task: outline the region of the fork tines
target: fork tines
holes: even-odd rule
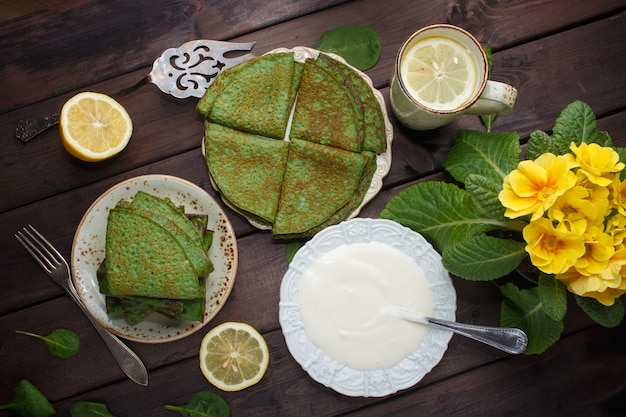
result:
[[[18,240],[40,265],[46,272],[50,273],[61,264],[65,262],[62,256],[47,239],[42,236],[33,226],[29,224],[28,227],[24,227],[22,231],[18,231],[15,235]]]

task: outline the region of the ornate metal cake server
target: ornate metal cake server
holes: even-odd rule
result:
[[[181,99],[191,97],[201,98],[216,76],[224,70],[254,57],[252,53],[237,56],[232,58],[224,55],[250,51],[256,42],[238,43],[209,40],[195,40],[185,43],[177,48],[167,49],[153,64],[151,72],[134,85],[110,95],[115,99],[131,92],[146,84],[153,83],[163,92]],[[26,142],[45,130],[59,123],[59,112],[45,117],[19,120],[15,132],[15,137],[21,141]]]

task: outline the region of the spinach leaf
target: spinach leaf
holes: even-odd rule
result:
[[[46,417],[55,415],[56,411],[45,396],[44,394],[27,380],[22,380],[17,386],[14,391],[13,396],[10,402],[0,406],[0,410],[11,410],[19,415],[23,417]]]
[[[324,33],[319,39],[316,45],[316,49],[325,52],[334,53],[345,59],[347,63],[362,71],[364,71],[372,67],[379,61],[382,47],[379,35],[375,30],[366,26],[356,25],[348,25],[332,29]]]
[[[231,416],[229,404],[219,395],[210,391],[200,391],[193,394],[188,404],[184,406],[165,405],[166,409],[179,412],[184,417],[227,417]]]
[[[70,415],[73,417],[114,417],[107,408],[105,404],[87,401],[80,401],[75,403],[70,406]]]
[[[70,330],[61,328],[55,330],[47,336],[43,336],[28,332],[16,330],[16,333],[34,337],[44,341],[48,350],[53,356],[64,359],[74,356],[78,352],[80,345],[80,339],[75,333]]]
[[[290,263],[293,259],[298,250],[303,246],[304,246],[304,242],[297,241],[295,242],[291,242],[287,244],[286,253],[286,257],[288,262]]]

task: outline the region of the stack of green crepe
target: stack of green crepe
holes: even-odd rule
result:
[[[186,216],[183,207],[176,207],[171,201],[138,191],[131,202],[123,200],[109,211],[106,235],[105,258],[98,271],[100,292],[106,296],[107,314],[123,314],[128,324],[137,324],[155,311],[174,319],[201,321],[204,315],[205,297],[205,279],[214,268],[207,255],[212,239],[212,232],[207,229],[207,216]]]

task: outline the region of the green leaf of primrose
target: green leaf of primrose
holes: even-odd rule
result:
[[[545,153],[551,153],[557,155],[561,155],[569,152],[569,148],[570,142],[565,143],[564,141],[560,141],[540,130],[536,130],[530,134],[530,137],[526,149],[526,159],[533,160]]]
[[[55,415],[56,411],[44,394],[27,380],[21,380],[13,392],[13,396],[10,402],[2,405],[0,405],[0,410],[11,410],[20,415],[20,416],[37,417],[47,417]]]
[[[443,164],[444,168],[458,181],[465,183],[468,175],[478,173],[495,181],[501,187],[505,176],[519,164],[521,152],[519,137],[516,133],[490,133],[467,130],[458,130],[457,135],[457,140],[449,152]]]
[[[608,132],[603,131],[599,131],[597,132],[596,143],[597,143],[601,146],[608,147],[614,147],[614,145],[612,139],[608,133]]]
[[[544,132],[540,131],[536,131],[531,134],[527,147],[527,159],[535,159],[542,154],[549,152],[557,155],[561,155],[570,152],[570,145],[572,141],[579,145],[583,142],[590,143],[597,143],[603,146],[611,146],[612,142],[609,136],[604,132],[600,133],[597,129],[596,119],[592,110],[588,105],[581,101],[575,101],[570,104],[562,111],[557,119],[551,136]]]
[[[480,118],[486,128],[487,132],[491,132],[494,123],[498,115],[496,114],[490,114],[488,115],[481,115]],[[482,47],[484,49],[488,64],[488,79],[491,79],[491,74],[493,66],[493,58],[492,49],[490,45],[486,45]]]
[[[474,235],[446,247],[442,255],[442,261],[445,268],[453,274],[468,280],[481,281],[492,280],[503,276],[514,270],[527,255],[525,248],[525,242],[519,242],[508,239],[503,239],[485,235]]]
[[[43,336],[28,332],[16,330],[15,333],[31,336],[44,341],[48,351],[54,356],[63,359],[69,358],[73,356],[78,352],[80,345],[80,339],[75,333],[70,330],[61,328],[55,330],[46,336]]]
[[[563,320],[553,320],[545,311],[539,297],[537,287],[529,289],[520,289],[512,283],[508,283],[500,287],[501,292],[505,298],[501,304],[500,324],[504,327],[516,327],[520,328],[527,334],[529,341],[525,354],[538,354],[543,352],[559,340],[564,327]]]
[[[567,293],[566,288],[561,281],[555,279],[553,275],[548,275],[540,272],[538,283],[538,295],[545,311],[553,320],[562,320],[567,312]]]
[[[193,394],[188,404],[182,406],[166,405],[164,406],[167,410],[176,411],[184,417],[229,417],[231,414],[230,407],[226,401],[219,395],[210,391],[200,391]]]
[[[482,122],[485,127],[487,132],[492,132],[493,126],[498,116],[498,114],[490,114],[486,115],[481,115],[479,116]]]
[[[435,248],[441,253],[446,246],[472,235],[485,233],[493,229],[507,227],[509,223],[483,216],[481,207],[478,207],[467,191],[461,189],[453,184],[437,181],[429,181],[416,184],[405,189],[391,199],[381,213],[379,217],[393,220],[421,234],[432,243]]]
[[[358,25],[348,25],[332,29],[322,34],[316,45],[315,49],[325,52],[334,53],[345,59],[347,63],[362,71],[369,69],[379,61],[382,47],[378,33],[370,27]]]
[[[625,312],[624,306],[622,301],[620,298],[616,298],[614,304],[611,306],[605,306],[594,299],[589,297],[582,297],[576,295],[575,299],[577,303],[586,314],[596,322],[604,327],[611,328],[618,326],[624,318]]]
[[[470,194],[485,216],[487,215],[496,219],[500,219],[504,220],[504,209],[497,196],[502,189],[502,185],[503,184],[478,174],[471,174],[466,177],[465,187],[466,191]]]
[[[487,231],[489,228],[483,226],[474,213],[476,212],[475,205],[468,193],[454,185],[443,182],[431,181],[416,184],[403,190],[390,200],[381,213],[379,217],[393,220],[425,236],[440,253],[454,239],[455,235],[463,236]]]
[[[109,411],[105,404],[87,401],[78,401],[80,402],[73,403],[70,407],[70,415],[73,417],[115,417]]]
[[[596,120],[594,112],[588,105],[581,101],[574,101],[565,108],[555,122],[552,134],[557,140],[567,142],[568,146],[572,141],[579,145],[583,142],[591,143],[595,142],[598,134]]]

